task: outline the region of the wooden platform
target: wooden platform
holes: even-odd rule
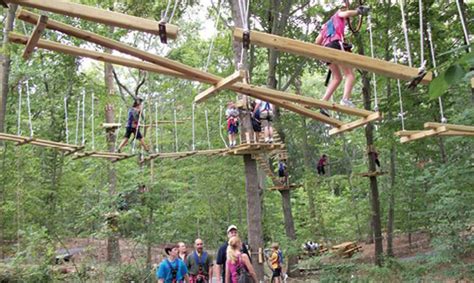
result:
[[[362,250],[362,247],[356,244],[358,243],[354,242],[345,242],[338,245],[331,247],[331,251],[336,254],[343,257],[352,257],[353,254],[357,252]]]
[[[156,159],[176,159],[176,160],[194,156],[213,156],[222,154],[227,151],[229,150],[227,149],[214,149],[212,150],[190,151],[181,152],[159,153],[152,154],[144,158],[143,162],[144,162]]]
[[[252,143],[248,144],[242,144],[232,148],[230,148],[223,154],[226,155],[238,155],[255,154],[259,153],[270,152],[274,150],[280,150],[285,148],[285,145],[280,143],[271,143],[273,144],[265,143]]]
[[[29,144],[41,147],[53,149],[69,153],[72,153],[80,151],[84,149],[84,146],[74,145],[42,139],[26,137],[3,133],[0,133],[0,140],[15,142],[17,146],[20,146]]]
[[[115,162],[125,160],[132,157],[137,155],[122,153],[104,152],[94,151],[88,151],[80,153],[76,153],[73,158],[75,160],[84,158],[88,157],[99,158],[107,159],[113,162]]]
[[[412,131],[399,131],[394,134],[400,138],[400,143],[406,143],[412,141],[418,140],[423,138],[435,136],[459,136],[470,137],[474,136],[474,126],[459,125],[453,124],[449,124],[430,122],[424,123],[424,130]]]

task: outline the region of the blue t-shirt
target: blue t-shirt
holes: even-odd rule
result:
[[[188,272],[187,268],[184,262],[180,259],[176,259],[173,261],[169,261],[168,259],[164,259],[160,264],[156,272],[156,275],[157,279],[164,279],[164,283],[172,283],[173,281],[172,269],[177,271],[176,272],[176,278],[177,282],[184,282],[184,278],[185,276]]]

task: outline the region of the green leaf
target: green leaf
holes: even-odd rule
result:
[[[446,74],[442,73],[432,81],[429,86],[429,95],[430,99],[435,99],[439,97],[444,94],[447,89],[448,89],[449,85],[445,78],[445,75]]]
[[[459,59],[459,62],[462,64],[467,64],[470,68],[474,67],[474,53],[472,52],[465,54]]]
[[[452,85],[456,83],[457,83],[463,79],[466,73],[466,72],[462,66],[458,64],[457,64],[450,66],[446,71],[444,75],[445,79],[445,81],[449,84],[447,85]]]

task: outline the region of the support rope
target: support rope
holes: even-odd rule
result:
[[[368,22],[368,27],[370,40],[371,56],[373,58],[375,58],[374,52],[373,39],[372,26],[371,15],[369,14],[367,18]],[[376,76],[374,72],[372,75],[374,91],[374,110],[377,111],[379,110],[378,103],[377,83]]]
[[[95,138],[94,131],[95,127],[94,123],[95,121],[94,114],[94,93],[92,93],[91,98],[91,128],[92,126],[91,131],[92,149],[93,150],[95,150]]]
[[[422,0],[419,0],[419,22],[420,28],[419,26],[420,42],[420,56],[421,66],[425,65],[424,64],[424,41],[423,22],[423,7]]]
[[[471,52],[469,35],[465,21],[464,16],[462,12],[460,0],[456,0],[457,7],[459,15],[461,22],[462,27],[464,36],[465,38],[466,43],[469,47],[468,48],[469,52]]]
[[[82,145],[86,144],[85,143],[85,90],[83,90],[82,97]]]
[[[226,148],[228,147],[228,146],[224,137],[222,133],[223,123],[222,124],[223,111],[223,107],[224,106],[220,105],[220,109],[219,122],[219,133],[222,140]]]
[[[399,119],[400,117],[402,128],[402,130],[405,131],[405,113],[403,107],[402,95],[401,90],[401,83],[399,79],[397,79],[398,97],[399,97],[400,111],[398,115]],[[393,54],[395,62],[396,63],[398,63],[397,49],[394,43],[393,48]]]
[[[411,55],[410,46],[408,35],[408,30],[406,21],[405,16],[404,9],[403,0],[399,0],[400,7],[402,19],[402,26],[404,34],[406,51],[407,53],[408,63],[411,68],[412,66],[412,59]]]
[[[64,99],[64,104],[65,122],[65,127],[66,143],[69,144],[69,132],[68,115],[68,96],[65,96]]]
[[[192,106],[192,151],[195,151],[196,147],[195,146],[195,104],[193,101]]]
[[[29,83],[27,80],[26,84],[27,102],[28,120],[29,129],[30,133],[30,137],[31,139],[34,135],[33,127],[32,122],[31,108],[30,97]]]
[[[21,82],[18,86],[19,99],[18,108],[17,126],[17,135],[20,136],[21,136],[21,122],[22,104],[22,85]]]
[[[170,25],[172,21],[176,11],[178,4],[178,0],[175,0],[175,3],[170,17],[169,21]]]
[[[434,47],[432,39],[431,25],[428,23],[427,29],[429,42],[431,52],[432,62],[432,63],[434,70],[433,72],[436,78],[438,75],[438,73],[436,69],[437,67]],[[444,115],[443,103],[442,100],[441,95],[438,99],[440,110],[440,114],[441,122],[443,123],[447,123],[447,119]]]
[[[206,126],[207,133],[208,149],[211,149],[210,135],[209,126],[208,115],[208,111],[206,108],[205,112]]]
[[[78,144],[79,128],[80,111],[80,101],[78,98],[77,102],[77,106],[76,119],[75,138],[75,142],[76,146]]]
[[[175,141],[175,152],[179,152],[178,143],[177,122],[177,113],[175,108],[173,113],[174,119],[174,125]]]
[[[119,126],[116,131],[115,145],[114,148],[117,149],[117,144],[119,139],[119,135],[121,127],[122,126]],[[122,115],[123,111],[122,107],[120,107],[119,114],[119,125],[122,125]]]
[[[159,152],[158,136],[159,134],[158,117],[158,104],[159,103],[155,102],[155,135],[155,152]]]
[[[221,1],[219,1],[218,4],[218,9],[216,17],[214,29],[215,35],[212,37],[209,50],[205,68],[206,73],[208,71],[208,67],[210,63],[211,56],[214,45],[215,40],[218,34],[218,24],[220,19],[221,7]]]

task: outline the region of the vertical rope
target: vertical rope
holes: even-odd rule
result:
[[[194,151],[196,150],[195,143],[195,104],[193,101],[192,106],[192,151]]]
[[[158,135],[159,135],[158,118],[158,104],[159,103],[155,102],[155,152],[159,153]]]
[[[456,0],[455,2],[456,2],[459,15],[460,18],[463,31],[466,43],[469,45],[470,45],[469,32],[468,34],[467,28],[460,4],[460,0]],[[471,48],[470,47],[468,48],[469,52],[471,52]]]
[[[219,122],[219,133],[222,140],[226,148],[228,147],[228,146],[224,137],[222,133],[223,121],[222,123],[223,111],[223,107],[224,106],[220,105],[220,109]]]
[[[145,101],[143,101],[141,105],[141,109],[139,112],[137,124],[137,128],[136,128],[133,142],[132,149],[132,153],[135,153],[137,136],[138,132],[140,129],[142,123],[146,123],[143,121],[145,117]],[[142,118],[143,116],[143,120]],[[144,138],[143,136],[142,138]]]
[[[173,113],[174,119],[174,125],[175,141],[175,152],[179,152],[178,143],[177,122],[177,113],[175,108]]]
[[[118,139],[120,131],[120,130],[122,126],[122,115],[123,111],[122,107],[120,107],[119,114],[119,125],[120,125],[117,129],[115,135],[116,133],[115,144],[114,148],[117,149],[117,145],[119,138]]]
[[[29,82],[27,80],[26,84],[27,102],[28,118],[28,122],[30,133],[30,134],[31,139],[34,135],[34,133],[32,123],[31,107],[30,100]]]
[[[17,126],[17,135],[20,136],[21,136],[21,122],[22,104],[22,85],[21,82],[18,86],[19,99],[18,108]]]
[[[95,138],[94,131],[95,127],[94,123],[95,121],[94,114],[94,93],[92,93],[91,98],[91,128],[92,126],[91,130],[92,148],[92,150],[95,150]]]
[[[208,149],[211,149],[210,134],[209,126],[208,115],[208,111],[206,108],[205,112],[206,126],[207,133]]]
[[[77,106],[76,119],[75,138],[75,142],[76,146],[78,144],[79,128],[80,111],[80,101],[78,98],[77,102]]]
[[[83,90],[82,95],[82,145],[86,144],[85,143],[85,90]]]
[[[438,73],[436,69],[437,67],[434,47],[432,39],[431,25],[428,23],[427,29],[429,42],[431,52],[432,64],[434,69],[433,73],[437,78],[438,74]],[[438,99],[440,110],[440,114],[441,122],[443,123],[447,123],[447,119],[444,115],[443,103],[442,100],[441,95]]]
[[[368,27],[370,40],[371,56],[373,58],[375,58],[374,52],[373,39],[372,26],[371,15],[369,14],[367,18],[368,22]],[[375,73],[372,73],[373,84],[374,90],[374,110],[377,111],[378,111],[378,99],[377,86],[377,82]]]
[[[420,28],[419,26],[420,42],[420,62],[421,60],[420,66],[423,66],[424,64],[424,45],[423,18],[423,7],[422,0],[419,0],[419,22]]]
[[[209,50],[207,59],[205,67],[205,71],[208,71],[208,67],[210,63],[211,57],[212,52],[215,40],[218,34],[218,24],[220,19],[221,7],[221,1],[219,1],[217,10],[218,9],[216,17],[214,29],[215,35],[212,37]]]
[[[402,130],[405,131],[405,121],[404,123],[405,118],[405,114],[403,109],[403,105],[401,89],[401,84],[399,79],[397,79],[398,97],[399,97],[400,111],[398,115],[399,119],[400,118],[402,126]],[[396,63],[398,63],[397,50],[396,46],[394,44],[393,46],[393,54],[395,62]]]
[[[65,127],[66,143],[69,144],[69,132],[68,115],[68,96],[65,96],[64,99],[64,104],[65,122]]]
[[[409,42],[407,25],[405,17],[403,2],[403,0],[399,0],[400,7],[402,19],[402,25],[404,34],[406,51],[407,53],[409,66],[412,67],[412,60],[410,48],[410,44]]]
[[[169,22],[171,24],[177,8],[178,4],[179,1],[177,0],[175,0],[175,3],[170,17]]]

